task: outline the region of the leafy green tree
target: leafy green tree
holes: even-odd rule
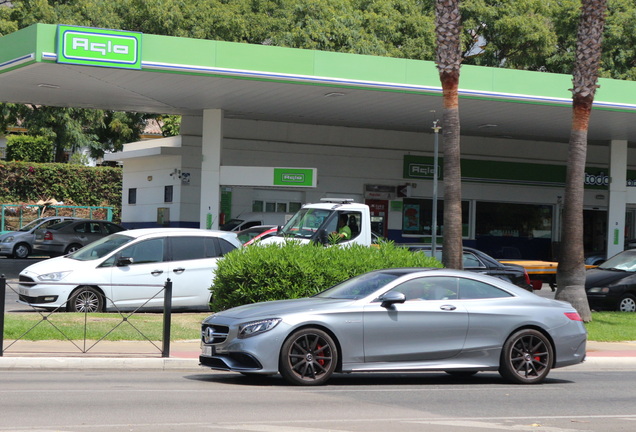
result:
[[[45,137],[39,136],[17,135],[9,135],[7,138],[6,160],[11,161],[36,162],[41,163],[51,162],[53,155],[53,145],[51,141]]]

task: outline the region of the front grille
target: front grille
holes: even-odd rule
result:
[[[207,344],[216,344],[224,342],[227,338],[229,330],[229,327],[225,326],[215,325],[206,325],[208,324],[202,326],[201,337],[202,341]]]
[[[19,278],[19,284],[21,284],[27,286],[31,286],[36,284],[36,282],[31,278],[27,276],[20,275]]]

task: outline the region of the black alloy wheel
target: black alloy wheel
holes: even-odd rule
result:
[[[510,336],[504,345],[501,355],[499,373],[506,379],[514,383],[523,384],[537,384],[543,382],[550,370],[554,359],[553,350],[551,343],[541,332],[533,329],[523,329]]]
[[[329,379],[335,370],[338,360],[338,354],[336,346],[332,338],[324,331],[314,328],[306,328],[293,333],[284,343],[281,350],[279,362],[280,373],[287,382],[297,385],[322,385]]]
[[[67,312],[73,312],[90,313],[103,312],[104,308],[104,299],[100,292],[94,288],[86,286],[82,286],[73,292],[67,304]]]

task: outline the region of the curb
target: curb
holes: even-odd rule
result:
[[[201,370],[198,359],[168,358],[96,358],[60,357],[0,357],[0,370],[35,369],[47,370],[60,369],[88,370],[95,369],[135,369],[158,370]]]

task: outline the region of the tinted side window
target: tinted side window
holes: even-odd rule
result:
[[[121,257],[129,257],[133,259],[132,265],[147,263],[162,262],[164,254],[164,239],[150,239],[132,245],[121,252]]]
[[[473,299],[496,298],[511,297],[512,295],[505,291],[491,285],[477,281],[468,279],[459,279],[459,299]]]
[[[79,223],[74,227],[74,231],[80,233],[85,233],[90,232],[90,228],[87,223]]]
[[[451,277],[425,277],[411,280],[401,284],[392,290],[400,292],[405,295],[406,301],[415,300],[440,300],[457,299],[457,278]]]
[[[170,237],[171,247],[171,261],[192,260],[206,258],[206,246],[204,237]]]
[[[236,247],[227,241],[223,239],[215,239],[219,241],[218,242],[220,249],[220,254],[214,256],[222,256],[232,251],[232,250],[236,249]]]

